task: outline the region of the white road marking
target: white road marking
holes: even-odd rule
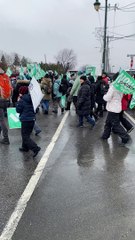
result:
[[[123,113],[134,123],[132,124],[135,124],[135,119],[126,112]]]
[[[0,240],[11,240],[12,237],[23,214],[31,197],[44,170],[47,162],[52,151],[58,138],[59,137],[63,127],[69,114],[69,111],[67,111],[57,129],[54,135],[43,156],[37,166],[25,189],[20,198],[15,209],[5,227],[0,237]]]

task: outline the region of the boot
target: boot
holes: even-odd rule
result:
[[[2,144],[9,145],[10,143],[8,138],[3,138],[0,142]]]

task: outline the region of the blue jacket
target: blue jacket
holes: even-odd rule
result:
[[[35,114],[34,110],[30,94],[24,94],[21,99],[17,102],[16,109],[17,113],[21,114],[20,115],[20,120],[21,122],[26,121],[35,121],[35,117],[36,113]]]

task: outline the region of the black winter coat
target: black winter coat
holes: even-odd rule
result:
[[[104,99],[103,98],[104,94],[106,94],[108,90],[109,86],[109,85],[105,83],[101,80],[98,80],[96,83],[95,87],[96,99],[95,98],[96,102],[96,103],[101,104],[103,104],[104,103]]]
[[[35,114],[34,110],[30,94],[24,94],[21,99],[17,102],[16,109],[17,113],[21,114],[20,115],[19,117],[21,122],[26,121],[35,121],[35,117],[36,113]]]
[[[77,98],[77,111],[78,115],[88,115],[90,114],[91,104],[91,92],[90,85],[89,81],[86,81],[82,84],[81,85],[80,90],[79,90]]]

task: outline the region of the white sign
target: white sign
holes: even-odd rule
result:
[[[35,78],[36,77],[33,77],[30,83],[29,87],[29,91],[31,96],[34,109],[35,112],[40,103],[43,97],[44,96],[42,92],[39,84]]]

